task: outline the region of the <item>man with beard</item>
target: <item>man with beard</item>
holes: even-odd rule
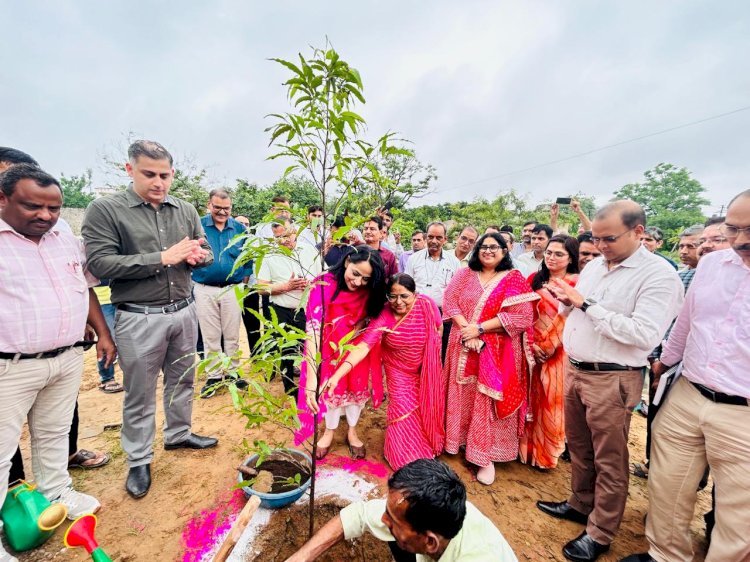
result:
[[[531,237],[533,229],[536,227],[537,223],[534,221],[529,221],[523,224],[522,230],[521,241],[515,243],[513,248],[511,251],[511,257],[516,258],[523,254],[531,251]]]
[[[398,272],[398,267],[395,254],[389,250],[383,245],[382,240],[385,229],[383,221],[380,216],[372,216],[363,224],[362,231],[365,244],[379,252],[383,261],[385,268],[386,278],[389,279]]]
[[[710,253],[701,259],[683,308],[671,332],[660,359],[651,367],[658,375],[682,361],[682,375],[674,384],[653,426],[654,436],[649,483],[649,509],[645,532],[650,546],[649,552],[624,558],[629,562],[686,562],[694,559],[690,526],[694,511],[698,485],[706,468],[710,465],[715,484],[717,518],[706,561],[750,560],[750,520],[747,516],[747,507],[750,503],[750,438],[746,429],[750,423],[750,382],[746,368],[750,361],[750,331],[747,327],[747,312],[750,307],[750,189],[735,197],[729,205],[725,222],[721,231],[733,248]]]

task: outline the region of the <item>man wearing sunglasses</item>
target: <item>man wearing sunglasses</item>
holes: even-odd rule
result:
[[[620,200],[608,204],[597,212],[592,225],[592,240],[604,257],[590,262],[582,272],[576,289],[561,280],[552,279],[547,286],[565,307],[568,316],[563,335],[563,344],[570,358],[565,380],[565,427],[572,464],[571,484],[572,494],[566,502],[539,501],[536,505],[546,514],[586,525],[584,532],[564,546],[563,553],[569,560],[592,561],[608,550],[620,526],[628,494],[629,466],[627,437],[633,408],[639,401],[649,354],[661,340],[683,302],[683,286],[677,274],[665,261],[651,253],[640,244],[647,220],[640,205],[628,200]]]
[[[657,376],[682,361],[682,375],[673,386],[653,425],[654,436],[649,481],[649,513],[646,525],[646,534],[650,547],[649,552],[627,557],[627,562],[688,561],[693,559],[692,539],[690,528],[696,501],[696,490],[706,467],[710,465],[715,484],[717,518],[706,560],[750,560],[750,520],[746,511],[750,502],[750,438],[747,431],[750,420],[750,378],[746,367],[750,364],[750,335],[747,318],[750,307],[750,189],[732,199],[721,231],[733,249],[714,252],[701,258],[684,306],[671,332],[660,359],[652,367]]]

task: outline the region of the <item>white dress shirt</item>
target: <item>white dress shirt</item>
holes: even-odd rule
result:
[[[444,291],[453,276],[460,267],[460,262],[455,256],[441,250],[440,260],[434,260],[429,256],[428,249],[426,248],[413,254],[408,260],[405,273],[413,277],[418,292],[432,298],[438,306],[442,307]]]
[[[563,335],[563,345],[570,358],[583,362],[604,362],[643,368],[647,363],[647,357],[662,339],[673,319],[677,316],[684,299],[683,284],[675,271],[666,261],[651,253],[642,246],[635,253],[609,271],[603,257],[596,258],[588,264],[581,274],[576,288],[585,298],[597,302],[584,312],[579,308],[560,307],[569,312]]]
[[[297,244],[290,257],[283,254],[269,254],[263,258],[260,269],[257,273],[258,282],[267,281],[273,284],[287,281],[293,276],[313,280],[322,271],[319,253],[314,247],[306,244]],[[307,305],[303,302],[304,290],[295,290],[270,296],[270,302],[279,306],[292,309],[296,309]]]
[[[525,278],[539,270],[543,259],[536,259],[532,250],[514,258],[513,262],[515,267],[522,273]]]
[[[671,332],[661,356],[661,362],[671,366],[683,360],[682,374],[689,380],[722,393],[739,396],[750,399],[750,317],[750,269],[733,249],[711,252],[701,258],[686,297],[685,304]]]

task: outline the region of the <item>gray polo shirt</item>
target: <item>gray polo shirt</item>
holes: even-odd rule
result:
[[[193,206],[169,194],[158,209],[142,199],[135,193],[132,185],[126,190],[94,200],[87,208],[82,227],[89,269],[96,277],[111,279],[111,300],[112,304],[131,303],[147,305],[164,305],[181,300],[191,295],[192,287],[191,272],[193,268],[184,262],[173,266],[163,266],[160,253],[186,237],[193,239],[205,238],[199,215]],[[203,246],[210,254],[200,266],[208,265],[214,261],[210,246],[206,242]]]

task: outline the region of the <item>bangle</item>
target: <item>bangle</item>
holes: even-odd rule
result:
[[[343,362],[344,364],[348,364],[350,367],[350,372],[354,369],[354,365],[349,361],[348,360],[344,360]]]

